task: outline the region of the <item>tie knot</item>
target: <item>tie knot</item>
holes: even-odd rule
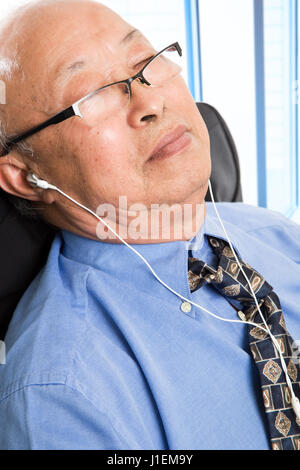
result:
[[[233,251],[227,242],[219,238],[206,235],[208,241],[217,259],[216,265],[213,267],[202,261],[192,256],[190,251],[189,266],[189,279],[191,291],[193,292],[201,287],[206,283],[212,284],[222,295],[242,303],[246,308],[255,305],[252,290],[258,299],[264,299],[273,289],[257,271],[237,256],[236,261]]]

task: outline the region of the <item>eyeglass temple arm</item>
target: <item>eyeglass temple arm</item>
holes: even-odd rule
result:
[[[49,126],[57,124],[77,114],[74,112],[73,106],[72,106],[61,112],[39,125],[27,132],[18,136],[13,138],[9,138],[4,150],[7,153],[2,153],[1,156],[4,156],[8,154],[11,147],[21,141],[27,138]]]
[[[173,44],[174,48],[175,46],[177,50],[179,55],[182,56],[183,54],[182,49],[179,44],[180,43],[176,42]]]

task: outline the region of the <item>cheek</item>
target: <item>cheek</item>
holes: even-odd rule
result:
[[[183,117],[187,118],[200,139],[205,145],[209,145],[209,134],[205,123],[198,109],[193,97],[187,87],[182,77],[181,76],[179,80],[178,92],[174,98],[176,102],[177,109],[181,112]]]
[[[194,118],[195,126],[199,132],[199,136],[201,140],[206,146],[210,147],[210,138],[208,130],[206,125],[201,115],[197,108],[195,115],[195,120]]]
[[[165,94],[167,106],[170,110],[174,112],[177,116],[182,118],[196,130],[200,133],[203,138],[203,140],[207,140],[207,132],[205,124],[199,112],[193,97],[188,88],[182,76],[180,76],[172,82],[172,86],[169,86],[166,90]]]
[[[81,173],[81,180],[87,188],[93,188],[93,191],[87,195],[92,201],[96,193],[98,198],[113,202],[116,195],[123,193],[137,184],[137,172],[135,171],[134,156],[135,155],[130,137],[125,126],[121,122],[108,122],[102,123],[101,128],[85,129],[81,132],[80,137],[78,132],[76,139],[77,143],[76,160],[78,164],[77,172]]]
[[[113,163],[118,165],[128,160],[128,156],[130,152],[128,135],[125,128],[120,123],[113,120],[103,122],[98,128],[90,128],[80,123],[77,129],[73,129],[71,137],[72,137],[74,153],[82,156],[79,158],[85,166],[87,161],[90,162],[88,166],[92,169],[96,167],[100,170],[104,170],[109,167]]]
[[[91,137],[95,142],[99,144],[104,151],[106,150],[107,154],[111,153],[111,149],[120,149],[126,140],[126,131],[122,130],[121,126],[114,126],[110,124],[96,131]]]
[[[99,167],[105,173],[111,174],[113,168],[120,169],[128,162],[128,156],[130,152],[127,132],[120,127],[110,125],[108,126],[103,126],[101,129],[92,131],[89,136],[89,139],[91,151],[91,166],[95,166],[99,171]]]
[[[185,81],[182,76],[179,76],[172,81],[170,86],[166,90],[166,94],[167,92],[169,97],[176,106],[180,105],[182,109],[188,108],[194,103],[194,99],[187,86]]]

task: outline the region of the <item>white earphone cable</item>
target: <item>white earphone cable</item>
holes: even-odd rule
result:
[[[101,222],[125,245],[138,256],[149,269],[153,275],[162,285],[179,298],[187,302],[204,311],[215,318],[225,322],[240,323],[254,326],[269,334],[271,339],[279,354],[282,367],[286,377],[286,381],[291,394],[291,403],[298,420],[300,420],[300,404],[299,400],[295,395],[289,376],[285,361],[282,354],[280,346],[270,330],[264,318],[251,284],[244,271],[240,263],[218,212],[215,202],[210,180],[209,181],[209,188],[213,205],[217,216],[236,260],[249,286],[252,295],[255,301],[256,307],[266,328],[264,328],[260,325],[249,321],[236,320],[223,318],[213,313],[196,303],[180,294],[170,287],[162,280],[159,277],[146,259],[136,250],[118,235],[115,230],[108,225],[105,221],[94,212],[71,197],[55,186],[50,184],[46,181],[38,179],[35,175],[31,174],[28,178],[28,181],[43,189],[50,189],[56,191],[69,200],[95,217]]]

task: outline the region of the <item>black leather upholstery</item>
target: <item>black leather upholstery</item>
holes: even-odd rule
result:
[[[21,296],[43,265],[47,256],[53,237],[54,231],[50,226],[40,221],[34,221],[26,219],[20,215],[6,197],[4,192],[1,189],[0,196],[0,257],[1,261],[0,268],[0,339],[3,339],[9,322],[13,312]]]
[[[242,202],[242,193],[240,171],[239,159],[235,144],[227,125],[222,117],[216,109],[205,103],[197,103],[198,108],[206,124],[210,136],[211,146],[212,171],[211,180],[214,196],[216,202]],[[205,198],[207,202],[211,201],[210,193],[208,192]]]
[[[44,264],[55,233],[54,229],[41,221],[35,221],[27,219],[19,214],[6,196],[4,192],[0,190],[0,322],[0,339],[4,337],[10,319],[17,304],[25,290]],[[197,105],[208,128],[211,140],[212,170],[211,180],[216,202],[242,202],[242,194],[240,180],[240,171],[238,157],[234,142],[227,126],[220,114],[212,107],[204,103],[198,103]],[[206,200],[211,201],[208,193]]]

